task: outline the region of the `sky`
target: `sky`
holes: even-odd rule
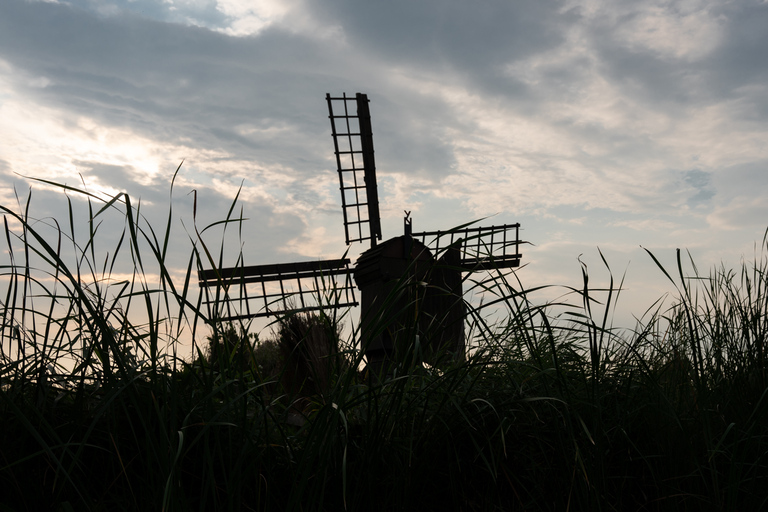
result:
[[[225,217],[239,189],[237,208],[246,219],[242,237],[224,257],[234,264],[240,243],[248,265],[340,257],[346,249],[325,94],[366,92],[370,100],[384,238],[401,235],[403,210],[411,211],[415,231],[443,229],[490,216],[480,224],[520,223],[526,246],[517,276],[526,287],[557,285],[541,292],[541,300],[552,300],[582,283],[581,264],[588,266],[591,284],[599,288],[609,281],[601,252],[618,282],[625,275],[619,323],[628,324],[661,296],[674,290],[645,250],[674,270],[676,248],[688,250],[704,274],[716,263],[735,267],[759,254],[768,219],[768,3],[762,0],[623,1],[619,0],[395,0],[387,2],[340,0],[93,0],[49,1],[0,0],[0,203],[13,206],[32,189],[33,212],[39,219],[66,216],[65,194],[29,177],[82,186],[97,194],[126,193],[141,203],[144,216],[162,226],[169,214],[171,176],[183,160],[173,191],[174,228],[170,259],[182,271],[188,260],[194,194],[199,225]],[[353,259],[366,247],[356,244],[349,251]],[[120,230],[103,227],[106,239]]]

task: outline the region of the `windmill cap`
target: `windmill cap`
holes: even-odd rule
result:
[[[354,276],[356,284],[361,288],[374,281],[385,281],[401,279],[408,272],[414,272],[418,275],[425,273],[435,260],[429,248],[423,243],[409,236],[400,236],[388,240],[362,253],[358,259],[354,271]]]

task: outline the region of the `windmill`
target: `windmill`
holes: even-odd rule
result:
[[[520,266],[519,224],[483,227],[462,227],[445,231],[413,232],[410,212],[406,212],[403,235],[381,242],[382,237],[369,102],[366,94],[358,93],[354,96],[333,97],[326,95],[337,167],[346,244],[369,242],[370,248],[361,254],[354,267],[348,258],[328,260],[234,267],[199,271],[199,283],[205,294],[203,301],[214,321],[229,321],[288,314],[293,312],[346,307],[361,305],[361,339],[370,367],[379,372],[403,357],[403,339],[411,345],[420,339],[423,360],[439,365],[438,354],[448,354],[455,358],[464,358],[464,318],[466,313],[462,288],[462,274]],[[356,300],[355,287],[360,289],[361,303]]]

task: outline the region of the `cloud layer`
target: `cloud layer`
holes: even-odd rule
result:
[[[495,223],[522,221],[527,238],[540,246],[528,254],[530,280],[541,281],[577,265],[577,255],[596,246],[616,248],[618,260],[643,257],[639,244],[664,251],[678,246],[691,247],[706,261],[733,260],[759,240],[766,225],[768,105],[768,4],[754,0],[621,2],[606,0],[508,2],[408,1],[377,3],[348,1],[83,0],[68,2],[5,1],[0,9],[0,168],[7,181],[0,198],[13,201],[13,190],[30,186],[18,174],[78,183],[106,193],[128,192],[163,213],[172,172],[184,160],[177,190],[180,198],[195,188],[206,215],[224,214],[240,186],[244,215],[252,219],[244,247],[252,263],[341,255],[344,250],[338,195],[324,94],[363,91],[370,95],[385,235],[398,235],[403,210],[412,210],[419,229],[437,229],[493,214]]]

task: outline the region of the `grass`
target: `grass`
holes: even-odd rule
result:
[[[190,233],[190,255],[180,276],[168,262],[173,209],[161,232],[149,225],[127,194],[106,200],[63,186],[68,195],[69,224],[32,217],[33,200],[3,209],[7,258],[1,267],[5,294],[0,303],[0,510],[757,510],[766,508],[768,481],[768,377],[765,363],[768,326],[768,260],[764,255],[736,270],[716,268],[703,277],[683,252],[674,270],[658,267],[680,290],[671,308],[656,304],[635,329],[617,329],[609,322],[624,283],[591,290],[587,270],[565,313],[553,314],[555,304],[534,304],[535,289],[525,289],[512,275],[496,272],[464,287],[483,289],[508,313],[502,323],[488,324],[482,308],[468,306],[468,357],[437,369],[419,364],[417,343],[410,358],[387,379],[377,380],[359,371],[363,355],[354,338],[340,339],[342,317],[333,314],[283,318],[273,339],[258,340],[244,325],[222,325],[200,308],[195,277],[198,267],[222,266],[223,249],[214,250],[203,239],[208,227],[239,226],[234,204],[223,221]],[[125,226],[112,247],[101,247],[103,225],[114,225],[116,217]],[[84,203],[90,220],[83,227],[73,219]],[[181,354],[181,339],[192,339],[194,354]],[[87,203],[71,201],[73,193],[85,194]]]

